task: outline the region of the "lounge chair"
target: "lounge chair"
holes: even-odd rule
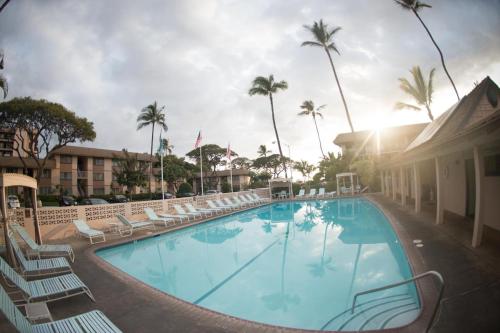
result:
[[[319,188],[319,190],[317,195],[318,199],[320,197],[325,197],[325,188]]]
[[[52,275],[66,273],[72,273],[72,269],[69,263],[65,257],[58,257],[54,258],[40,259],[28,260],[24,255],[15,238],[13,237],[12,232],[9,232],[9,239],[13,248],[15,255],[20,266],[20,271],[23,276],[37,276]]]
[[[116,214],[116,217],[128,228],[119,228],[118,230],[120,234],[122,237],[132,235],[132,234],[134,230],[151,229],[156,232],[156,228],[153,222],[145,221],[147,222],[131,221],[129,220],[124,216],[120,214]]]
[[[231,206],[231,205],[237,209],[241,208],[244,205],[234,202],[233,202],[227,197],[223,199],[222,199],[224,204]]]
[[[101,243],[106,241],[104,232],[103,232],[99,230],[90,228],[84,220],[73,220],[73,223],[77,229],[79,236],[86,238],[88,238],[90,242],[90,244]],[[97,239],[97,241],[94,240]]]
[[[0,271],[4,277],[20,289],[23,299],[28,303],[40,301],[44,301],[49,302],[82,294],[86,294],[91,300],[95,302],[94,298],[88,287],[74,274],[59,275],[59,276],[32,281],[27,281],[12,268],[0,257]]]
[[[315,188],[311,188],[309,194],[307,196],[308,198],[312,198],[316,196],[316,190]]]
[[[240,200],[238,196],[236,196],[232,197],[232,198],[236,204],[238,204],[243,207],[249,206],[252,204],[249,202],[245,202],[241,200]]]
[[[188,213],[198,213],[202,215],[200,216],[208,217],[209,215],[212,216],[214,212],[212,211],[205,211],[196,209],[192,204],[188,203],[184,203],[185,208],[186,206],[187,212]]]
[[[254,193],[250,194],[251,196],[264,202],[269,202],[272,200],[269,198],[264,198],[260,197],[257,193]]]
[[[166,227],[168,227],[169,223],[173,223],[174,226],[176,221],[172,218],[168,217],[161,217],[156,214],[153,209],[149,208],[144,208],[144,211],[149,221],[155,224],[162,224]]]
[[[232,210],[232,208],[228,206],[218,206],[211,200],[206,200],[208,206],[213,209],[221,209],[223,211],[228,211]]]
[[[223,210],[221,209],[201,208],[195,207],[190,203],[184,203],[189,212],[203,212],[211,215],[219,213]]]
[[[203,217],[201,216],[205,215],[199,212],[187,212],[178,204],[174,204],[173,207],[177,214],[186,215],[187,215],[194,218],[195,219],[198,217]]]
[[[296,198],[301,198],[305,197],[305,189],[301,188],[299,191],[299,192],[296,196]]]
[[[71,246],[66,244],[56,245],[49,244],[39,245],[35,242],[23,227],[18,224],[10,224],[11,228],[15,230],[17,234],[21,237],[29,248],[27,251],[27,255],[30,259],[34,257],[41,259],[45,257],[54,257],[67,256],[74,263],[75,256],[73,250]]]
[[[252,197],[248,194],[243,194],[242,197],[244,197],[247,201],[252,203],[253,204],[257,205],[261,203],[261,201],[256,199]]]
[[[231,210],[235,210],[239,208],[236,204],[232,203],[228,204],[219,199],[218,199],[214,202],[219,206],[217,207],[222,207]]]
[[[190,215],[172,214],[158,213],[157,215],[160,217],[171,218],[175,220],[178,220],[181,224],[184,219],[190,220],[189,219]]]
[[[4,289],[0,285],[0,310],[11,324],[21,333],[96,333],[121,333],[121,330],[114,325],[101,311],[93,311],[68,318],[39,324],[32,324],[22,313],[8,295]],[[36,303],[42,306],[51,318],[45,303]],[[25,307],[31,306],[31,304],[26,304]]]
[[[240,201],[250,206],[256,205],[258,203],[254,202],[256,201],[250,200],[244,196],[243,195],[239,195],[238,198]]]

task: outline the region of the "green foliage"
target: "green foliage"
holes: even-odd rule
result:
[[[8,92],[8,84],[6,79],[1,73],[0,76],[0,88],[1,88],[3,92],[3,96],[4,100],[7,96]],[[3,70],[4,68],[4,54],[2,50],[0,50],[0,69]]]
[[[62,105],[44,100],[36,100],[29,97],[15,98],[7,102],[0,103],[0,121],[1,127],[15,130],[20,129],[16,134],[16,140],[22,144],[15,143],[14,148],[17,152],[26,170],[27,168],[26,162],[22,156],[26,156],[33,159],[37,166],[37,180],[39,181],[46,163],[53,155],[54,151],[70,143],[78,142],[93,141],[96,136],[92,123],[85,118],[77,116]]]
[[[431,8],[431,6],[417,0],[394,0],[395,2],[403,8],[408,10],[412,10],[417,11],[424,7]]]
[[[378,171],[377,166],[375,161],[370,159],[361,160],[355,161],[352,165],[352,171],[357,173],[360,179],[360,183],[365,186],[369,186],[371,192],[375,192],[380,190],[380,176]]]
[[[294,164],[294,168],[299,171],[302,175],[302,176],[308,180],[309,180],[311,174],[316,168],[315,166],[310,164],[306,161],[304,160],[300,160],[302,161],[297,162]]]
[[[125,149],[122,150],[126,158],[120,158],[116,157],[118,164],[118,168],[112,171],[116,178],[116,182],[122,186],[126,186],[129,191],[135,186],[141,187],[147,185],[147,178],[146,174],[147,166],[139,161],[136,154],[131,154]]]
[[[415,66],[410,70],[414,83],[415,84],[411,84],[407,79],[403,78],[399,78],[400,84],[400,88],[406,93],[414,98],[418,106],[413,105],[401,102],[396,103],[395,108],[397,110],[408,108],[417,111],[421,111],[421,106],[426,108],[429,117],[432,122],[434,119],[430,107],[432,102],[433,86],[433,80],[435,69],[433,68],[430,72],[429,77],[426,83],[419,66]]]
[[[304,28],[309,31],[310,31],[313,36],[314,40],[312,41],[307,41],[303,42],[301,46],[313,46],[322,47],[328,50],[332,50],[338,53],[339,52],[333,40],[333,36],[342,28],[340,27],[336,27],[329,29],[328,25],[321,20],[318,22],[314,22],[312,26],[305,25]]]
[[[205,171],[207,166],[214,174],[219,166],[225,165],[225,160],[227,149],[219,146],[215,144],[206,144],[201,147],[202,154],[203,167]],[[198,147],[185,154],[190,158],[196,161],[199,166],[200,163],[200,152]],[[235,151],[231,151],[231,156],[236,156],[238,155]]]
[[[260,145],[257,151],[257,152],[260,158],[261,157],[266,157],[267,155],[268,154],[272,152],[272,151],[267,149],[266,145]]]
[[[279,154],[273,154],[265,157],[260,157],[254,160],[252,167],[255,169],[260,170],[267,173],[272,173],[272,177],[279,177],[284,170],[284,164],[289,164],[293,161],[286,157],[281,158]]]
[[[189,193],[193,192],[193,190],[192,186],[188,183],[184,182],[185,183],[180,184],[179,188],[177,192],[178,194],[182,194]]]
[[[176,192],[176,185],[179,180],[183,181],[192,178],[195,172],[199,171],[198,167],[188,162],[183,158],[178,157],[174,155],[168,155],[163,158],[163,164],[164,180],[168,183],[172,185]]]
[[[231,187],[229,183],[227,182],[223,182],[221,185],[221,189],[222,193],[227,193],[231,192]]]
[[[245,157],[238,157],[231,161],[233,169],[249,169],[252,165],[253,161]]]
[[[324,159],[326,157],[324,153],[320,136],[319,131],[317,124],[316,117],[320,117],[322,120],[323,116],[321,112],[318,112],[323,109],[327,105],[322,105],[316,108],[315,107],[314,102],[310,100],[305,100],[300,107],[302,111],[297,115],[302,116],[307,116],[311,115],[313,119],[316,131],[322,156],[323,156]]]

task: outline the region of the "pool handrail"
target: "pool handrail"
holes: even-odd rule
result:
[[[359,292],[354,295],[351,308],[351,314],[353,314],[357,298],[362,295],[392,288],[402,285],[407,284],[428,276],[433,276],[437,278],[440,284],[438,298],[435,306],[433,310],[432,315],[426,328],[425,332],[428,332],[431,327],[436,315],[436,313],[440,305],[445,286],[443,277],[439,272],[431,270],[417,275],[409,279],[379,287]]]

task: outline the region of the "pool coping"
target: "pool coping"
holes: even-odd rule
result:
[[[148,293],[153,297],[160,297],[163,301],[167,300],[176,306],[181,311],[185,311],[193,315],[193,318],[212,321],[223,329],[232,327],[241,329],[241,325],[248,330],[254,331],[258,330],[270,332],[326,332],[318,330],[294,328],[263,323],[233,316],[194,304],[162,291],[128,274],[99,257],[96,252],[103,249],[116,247],[125,244],[177,231],[197,225],[212,222],[217,219],[264,207],[274,203],[281,202],[319,200],[335,200],[361,197],[369,201],[384,214],[391,225],[404,249],[413,275],[423,272],[425,267],[423,258],[417,250],[409,236],[395,217],[381,205],[368,195],[313,199],[303,198],[299,200],[285,200],[275,201],[234,211],[221,215],[213,216],[189,223],[180,224],[171,228],[158,231],[145,233],[140,231],[140,235],[116,239],[109,242],[97,244],[84,250],[84,254],[97,266],[121,281],[134,288],[138,288],[143,292]],[[432,315],[432,309],[428,306],[435,288],[430,281],[416,281],[416,288],[420,297],[421,309],[419,316],[413,321],[407,325],[383,330],[385,332],[420,332],[425,331],[428,321]],[[382,330],[371,330],[363,332],[379,332]]]

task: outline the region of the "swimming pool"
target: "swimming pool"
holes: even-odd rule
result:
[[[194,304],[233,316],[263,323],[288,327],[323,330],[363,330],[401,326],[413,321],[419,314],[420,304],[415,285],[410,284],[360,297],[353,315],[349,310],[355,293],[406,279],[413,276],[406,256],[393,229],[382,212],[369,201],[361,198],[288,202],[275,203],[217,219],[213,221],[173,232],[97,251],[98,256],[124,272],[159,290]]]

